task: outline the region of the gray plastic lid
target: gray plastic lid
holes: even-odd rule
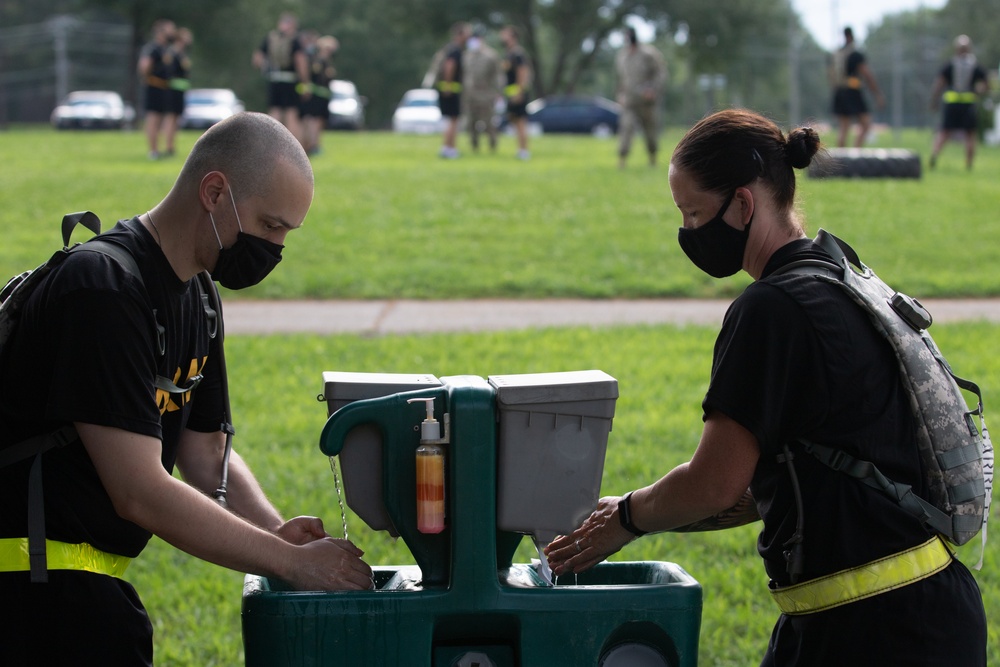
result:
[[[603,371],[597,370],[489,376],[487,381],[496,389],[498,402],[503,405],[538,404],[558,402],[584,401],[617,399],[619,394],[617,380]]]
[[[325,400],[358,400],[379,397],[410,390],[440,386],[440,380],[431,374],[376,373],[332,371],[323,372],[324,396]]]

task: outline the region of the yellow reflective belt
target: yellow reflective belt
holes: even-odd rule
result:
[[[507,97],[513,97],[517,95],[521,92],[521,87],[517,84],[512,84],[505,87],[504,92]]]
[[[75,544],[46,540],[47,570],[78,570],[118,577],[123,575],[132,559],[122,556],[101,551],[86,543]],[[0,572],[29,571],[28,538],[5,538],[0,540]]]
[[[438,89],[442,92],[451,92],[458,93],[462,91],[462,84],[458,82],[439,81],[437,85]]]
[[[973,92],[964,92],[948,91],[943,94],[944,103],[965,103],[970,104],[976,102],[978,98],[977,94]]]
[[[799,615],[819,612],[902,587],[933,575],[945,569],[952,562],[952,553],[939,537],[935,537],[920,546],[856,567],[799,584],[772,590],[772,596],[782,612],[791,615]]]

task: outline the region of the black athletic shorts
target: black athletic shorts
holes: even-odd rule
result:
[[[269,108],[298,108],[300,105],[300,96],[296,90],[296,83],[292,82],[269,82],[268,103]]]
[[[151,667],[153,663],[152,627],[144,607],[133,587],[123,580],[105,575],[79,571],[49,570],[49,583],[30,583],[29,572],[8,572],[0,573],[0,650],[0,663],[6,667],[27,667],[31,665],[74,665],[93,660],[103,665],[126,667]]]
[[[456,118],[460,116],[461,106],[461,94],[453,93],[448,95],[439,94],[439,107],[443,117]]]
[[[528,102],[523,97],[521,102],[515,103],[508,99],[507,101],[506,108],[507,115],[512,118],[520,118],[528,116],[526,108]]]
[[[319,96],[315,95],[311,95],[308,99],[304,99],[300,107],[300,115],[303,117],[313,117],[325,120],[329,118],[329,98]]]
[[[976,129],[977,123],[977,117],[975,104],[970,103],[946,103],[943,108],[942,129],[947,130],[955,130],[972,131]]]
[[[860,89],[843,87],[837,89],[834,94],[833,105],[833,113],[837,116],[856,116],[868,113],[869,109]]]
[[[145,102],[144,109],[149,112],[164,114],[171,113],[170,108],[170,90],[151,86],[145,86]]]
[[[167,91],[167,106],[166,113],[179,115],[183,113],[185,106],[185,92],[182,90],[177,90],[171,89]]]

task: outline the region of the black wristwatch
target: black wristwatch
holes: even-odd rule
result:
[[[630,507],[630,498],[633,492],[631,491],[624,495],[618,504],[618,513],[620,522],[623,527],[636,536],[643,536],[648,532],[638,529],[632,522]]]

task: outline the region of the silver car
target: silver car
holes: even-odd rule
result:
[[[179,121],[179,127],[186,129],[205,129],[224,119],[241,112],[245,109],[244,104],[231,89],[217,88],[202,88],[185,91],[185,107]]]
[[[123,102],[122,98],[118,93],[110,91],[76,91],[70,93],[53,111],[50,119],[53,126],[58,129],[120,129],[132,127],[135,121],[135,111],[132,106]]]
[[[360,95],[354,83],[346,80],[332,80],[329,85],[331,92],[329,106],[328,128],[335,129],[358,130],[363,129],[365,122],[364,108],[367,101],[365,97]]]

